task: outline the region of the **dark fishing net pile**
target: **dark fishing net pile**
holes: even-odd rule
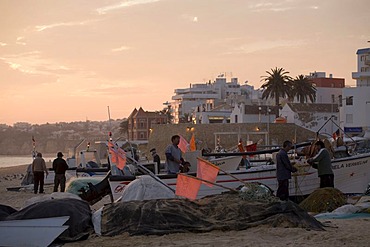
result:
[[[64,216],[68,216],[70,217],[64,225],[68,225],[70,227],[62,233],[58,238],[58,240],[65,241],[75,241],[85,239],[93,232],[93,227],[91,219],[91,209],[87,202],[81,200],[68,198],[64,199],[56,199],[39,202],[28,206],[18,211],[13,210],[7,206],[0,205],[0,215],[4,215],[0,220],[17,220],[34,219],[54,217]]]
[[[132,235],[149,235],[153,234],[160,235],[179,232],[206,232],[214,230],[220,230],[224,231],[235,230],[243,230],[248,228],[257,226],[280,227],[296,227],[315,230],[323,230],[322,224],[293,202],[284,202],[276,200],[270,202],[261,200],[250,200],[246,197],[243,199],[238,192],[210,196],[194,201],[183,199],[162,199],[142,201],[132,201],[121,203],[115,203],[108,205],[103,208],[101,225],[102,235],[109,236],[113,236],[126,232]]]
[[[330,212],[346,204],[346,199],[343,193],[339,190],[335,188],[320,188],[311,193],[308,197],[299,204],[300,207],[309,212],[321,213],[326,212]]]

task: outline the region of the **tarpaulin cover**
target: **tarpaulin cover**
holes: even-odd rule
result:
[[[126,232],[132,235],[146,234],[144,235],[155,234],[160,235],[169,233],[182,232],[205,232],[213,230],[243,230],[252,227],[263,225],[274,227],[297,227],[315,230],[323,230],[323,225],[296,204],[292,202],[275,201],[271,202],[251,201],[241,199],[238,193],[226,193],[228,194],[215,195],[192,201],[185,199],[162,199],[142,201],[131,201],[123,203],[116,203],[108,205],[103,208],[101,229],[103,235],[112,236]]]
[[[5,220],[5,218],[14,213],[18,211],[17,210],[9,206],[0,204],[0,220]]]
[[[24,208],[17,212],[13,213],[7,217],[2,220],[14,220],[33,219],[54,217],[63,216],[70,216],[69,220],[64,224],[70,227],[60,235],[57,239],[64,241],[73,241],[81,239],[86,239],[93,231],[93,227],[91,219],[91,211],[90,207],[88,203],[82,200],[72,199],[69,198],[65,199],[60,199],[48,200],[41,202],[36,203]]]

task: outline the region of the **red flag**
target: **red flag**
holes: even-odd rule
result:
[[[123,149],[119,148],[118,149],[118,153],[117,151],[118,155],[117,156],[118,160],[116,165],[119,169],[123,170],[123,169],[126,164],[126,153]]]
[[[254,144],[247,145],[246,148],[247,151],[257,151],[257,143],[252,143]]]
[[[191,200],[195,200],[197,196],[200,186],[202,181],[196,179],[187,175],[179,173],[177,177],[176,188],[176,190],[175,195],[185,197]]]
[[[197,161],[197,177],[203,180],[209,181],[215,184],[217,176],[219,172],[220,168],[209,162],[205,160],[198,158]],[[213,187],[213,184],[205,182],[201,182],[210,187]]]
[[[247,145],[246,148],[247,152],[250,152],[257,151],[257,143],[252,143],[254,144]],[[255,155],[250,155],[248,156],[252,157]]]
[[[338,129],[337,131],[332,134],[333,139],[336,140],[338,136],[339,138],[340,134],[340,130]]]
[[[183,153],[184,153],[186,152],[189,145],[189,144],[180,134],[180,141],[178,146]]]

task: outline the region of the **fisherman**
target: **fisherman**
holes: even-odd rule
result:
[[[280,198],[280,200],[285,200],[285,201],[289,199],[289,179],[291,179],[291,174],[292,172],[296,172],[297,170],[291,163],[288,156],[287,152],[292,149],[292,142],[287,140],[283,144],[283,146],[278,153],[276,157],[277,161],[277,165],[276,167],[277,172],[278,188],[276,196]]]
[[[179,135],[175,135],[171,137],[171,140],[172,144],[168,145],[165,151],[166,159],[166,165],[167,173],[170,174],[176,174],[178,173],[180,169],[180,165],[184,163],[185,162],[182,156],[182,152],[180,148],[178,146],[180,142],[180,137]]]
[[[307,161],[312,167],[318,170],[318,175],[320,178],[320,188],[330,187],[334,187],[334,174],[331,165],[331,159],[329,151],[325,148],[325,144],[321,141],[317,141],[314,146],[317,153],[313,158],[309,158]]]
[[[46,178],[48,176],[48,172],[46,168],[46,164],[44,158],[43,160],[42,155],[41,153],[37,153],[36,157],[33,161],[32,165],[32,169],[34,180],[34,192],[36,195],[39,188],[39,193],[44,193],[44,173],[46,174]]]
[[[52,166],[55,173],[54,182],[54,192],[57,192],[58,190],[59,185],[60,183],[61,192],[63,192],[65,191],[66,179],[65,173],[68,168],[68,164],[66,162],[62,157],[64,156],[62,152],[58,152],[57,155],[57,157],[58,158],[54,159]]]

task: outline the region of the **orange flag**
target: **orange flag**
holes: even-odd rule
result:
[[[190,142],[190,151],[195,151],[196,149],[195,136],[193,132]]]
[[[197,177],[203,180],[205,180],[215,183],[220,168],[209,162],[205,160],[198,158],[197,161]],[[203,181],[201,182],[210,187],[214,187],[212,186],[214,185]]]
[[[178,146],[183,153],[184,153],[186,152],[189,145],[189,143],[184,139],[186,138],[183,138],[180,134],[180,141]]]
[[[111,155],[111,162],[113,163],[117,163],[118,161],[118,156],[117,152],[114,147],[115,146],[110,146],[108,143],[109,152]]]
[[[120,169],[123,170],[123,169],[126,164],[127,159],[126,158],[126,153],[123,149],[119,148],[118,147],[117,155],[118,153],[117,158],[118,158],[116,166]]]
[[[191,200],[195,200],[197,196],[200,186],[202,181],[196,179],[190,176],[188,176],[184,174],[179,173],[177,177],[176,188],[176,192],[174,193],[178,196],[181,196],[187,198]]]

